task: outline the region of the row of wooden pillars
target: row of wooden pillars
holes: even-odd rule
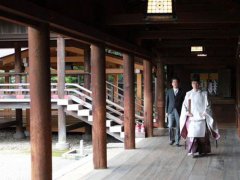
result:
[[[30,107],[31,121],[30,126],[31,138],[32,174],[32,179],[52,179],[51,136],[51,113],[50,90],[50,64],[49,41],[49,32],[48,25],[43,24],[36,28],[30,27],[28,29],[29,43],[29,65],[31,108]],[[91,83],[93,103],[93,156],[94,168],[96,169],[107,168],[107,163],[106,140],[107,137],[106,132],[106,86],[105,82],[106,78],[105,71],[105,48],[104,44],[95,44],[91,46],[90,54],[91,63],[86,67],[86,71],[91,70]],[[134,56],[129,54],[123,54],[124,68],[124,109],[125,147],[127,149],[135,149],[135,112],[134,81]],[[152,81],[152,64],[148,61],[144,60],[144,112],[145,126],[148,138],[149,137],[153,136],[153,104]],[[62,38],[59,38],[58,43],[58,48],[62,53],[58,54],[59,60],[63,62],[58,64],[59,70],[58,69],[60,83],[58,89],[61,97],[65,95],[63,91],[64,87],[64,66],[63,61],[64,56],[63,52],[64,43]],[[59,142],[66,143],[66,131],[62,134],[59,134]],[[64,110],[59,108],[59,114],[64,120]],[[64,129],[65,123],[63,119],[59,125]],[[90,88],[89,75],[87,79],[87,88]],[[158,99],[162,100],[162,96]]]

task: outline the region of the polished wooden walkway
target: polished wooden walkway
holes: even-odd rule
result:
[[[123,151],[108,162],[108,169],[104,170],[95,170],[79,179],[88,179],[92,180],[103,179],[110,179],[114,180],[121,179],[128,180],[140,179],[153,180],[158,179],[163,180],[174,179],[172,180],[178,179],[187,180],[185,179],[198,180],[206,179],[213,180],[219,180],[223,179],[230,180],[240,179],[240,144],[236,133],[236,129],[232,128],[229,128],[220,130],[221,138],[218,143],[218,148],[215,147],[215,142],[212,142],[212,154],[205,157],[193,158],[186,155],[186,151],[183,146],[181,147],[177,147],[168,145],[168,137],[157,137],[145,139],[139,143],[136,150]]]

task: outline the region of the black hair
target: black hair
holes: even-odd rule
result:
[[[176,81],[180,82],[180,79],[177,77],[173,77],[171,78],[171,82],[174,80],[178,80]]]
[[[200,78],[199,74],[193,74],[192,79],[191,77],[191,82],[195,81],[196,82],[200,83]]]

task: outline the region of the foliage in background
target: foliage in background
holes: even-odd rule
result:
[[[82,84],[84,81],[84,75],[69,75],[65,77],[65,83],[75,83]],[[84,67],[82,66],[73,66],[73,70],[84,70]],[[52,76],[51,79],[51,83],[57,83],[57,76]]]

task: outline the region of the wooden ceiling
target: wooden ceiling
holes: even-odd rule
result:
[[[240,0],[200,0],[196,1],[190,0],[175,0],[176,5],[175,7],[176,17],[168,20],[149,20],[145,13],[146,7],[146,0],[138,1],[132,0],[130,1],[120,1],[126,4],[124,5],[121,13],[116,13],[110,16],[106,19],[106,24],[110,31],[121,34],[123,32],[129,32],[125,37],[130,39],[133,42],[140,44],[147,49],[156,51],[160,54],[160,58],[167,64],[234,64],[236,61],[236,54],[238,38],[240,34]],[[196,54],[191,53],[190,48],[193,45],[200,45],[204,46],[207,57],[197,57]]]
[[[32,0],[21,0],[22,3],[32,2],[41,8],[41,12],[53,11],[65,17],[73,19],[72,24],[65,28],[81,28],[76,22],[80,22],[92,27],[96,30],[110,35],[126,42],[142,46],[145,50],[159,54],[160,59],[154,58],[155,62],[161,59],[167,64],[182,64],[187,63],[199,64],[203,63],[208,64],[234,64],[236,56],[238,38],[240,33],[240,0],[175,0],[176,6],[176,17],[168,20],[158,19],[152,20],[147,17],[145,13],[147,0],[90,0],[86,1],[68,0],[62,0],[54,1],[46,0],[42,1]],[[208,56],[205,58],[200,58],[190,52],[191,45],[201,45],[205,47],[205,52]],[[52,21],[56,22],[62,20],[56,18],[54,13],[49,13],[52,17]],[[23,7],[22,12],[30,13],[30,11]],[[12,6],[16,9],[19,8],[11,4],[4,3],[7,5]],[[36,13],[31,16],[38,16],[36,19],[41,19]],[[55,26],[55,30],[59,30],[59,26]],[[7,9],[0,7],[0,11]],[[134,46],[125,46],[131,49]],[[43,19],[49,18],[42,15]],[[116,40],[112,40],[110,46]],[[91,35],[95,32],[90,31]],[[37,11],[39,8],[33,8]],[[116,42],[121,44],[120,40]],[[101,35],[95,33],[96,36]],[[104,38],[106,40],[112,38]]]

